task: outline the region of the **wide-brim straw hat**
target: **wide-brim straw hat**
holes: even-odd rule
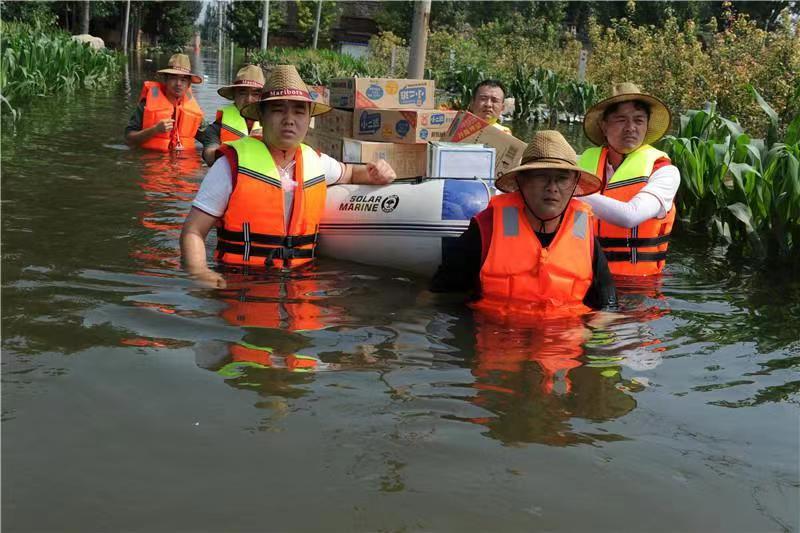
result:
[[[191,63],[189,57],[184,54],[173,54],[168,61],[168,67],[157,71],[160,74],[168,74],[188,76],[191,78],[192,83],[199,84],[203,83],[203,78],[197,74],[191,72]]]
[[[269,73],[261,94],[261,99],[244,107],[240,112],[242,117],[253,120],[260,120],[259,112],[260,106],[263,102],[275,100],[289,100],[309,102],[310,106],[311,116],[315,116],[331,110],[331,106],[316,102],[311,97],[308,88],[293,65],[276,65]]]
[[[671,125],[671,113],[664,102],[653,96],[641,92],[637,85],[629,82],[614,84],[612,91],[612,96],[592,106],[586,113],[583,124],[586,137],[596,145],[601,146],[607,142],[600,126],[605,110],[609,107],[618,103],[638,100],[647,104],[650,109],[650,115],[648,123],[648,128],[642,144],[651,144],[658,140],[666,134]]]
[[[579,176],[576,188],[573,196],[584,196],[598,192],[601,187],[601,179],[596,175],[577,166],[577,154],[559,131],[549,130],[537,131],[523,153],[520,165],[501,175],[495,182],[496,188],[504,192],[514,192],[518,190],[517,177],[520,173],[527,170],[542,169],[566,170],[578,172]]]
[[[221,96],[229,100],[234,100],[235,90],[240,87],[263,89],[265,82],[265,78],[262,70],[259,66],[253,65],[247,65],[239,69],[232,85],[220,87],[217,92]]]

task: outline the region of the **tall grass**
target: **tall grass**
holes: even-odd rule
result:
[[[705,226],[710,232],[727,242],[744,244],[757,256],[800,260],[800,114],[786,127],[783,141],[779,142],[780,127],[776,114],[752,87],[753,96],[769,117],[770,127],[766,139],[753,138],[745,132],[739,123],[720,116],[712,106],[704,110],[692,110],[681,116],[680,133],[676,136],[666,136],[662,146],[680,170],[682,182],[677,201],[681,217],[691,225]]]
[[[15,118],[18,114],[20,105],[27,99],[61,93],[72,93],[79,89],[94,88],[115,81],[119,75],[122,56],[103,50],[94,50],[85,44],[73,41],[67,33],[55,30],[42,30],[23,23],[3,22],[0,34],[0,102],[3,112],[10,112]]]
[[[329,50],[317,49],[271,48],[265,51],[259,51],[252,54],[251,61],[267,68],[280,64],[294,64],[300,75],[305,82],[312,85],[326,85],[330,79],[342,77],[359,76],[364,77],[382,75],[383,73],[362,60],[348,55]]]

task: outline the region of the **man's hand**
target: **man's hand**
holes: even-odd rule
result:
[[[169,132],[173,129],[174,125],[174,119],[163,119],[156,124],[155,128],[158,133],[165,133]]]
[[[213,288],[222,289],[226,288],[226,281],[222,275],[209,269],[205,269],[191,272],[191,277],[202,286],[208,288]]]
[[[380,159],[373,163],[367,163],[366,167],[369,178],[369,184],[384,185],[393,182],[397,177],[395,172],[389,163],[382,159]]]

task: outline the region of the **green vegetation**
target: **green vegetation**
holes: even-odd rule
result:
[[[259,51],[252,54],[251,60],[267,68],[279,64],[292,64],[296,66],[300,75],[306,83],[313,85],[327,84],[329,80],[338,77],[361,76],[375,76],[384,75],[382,71],[364,61],[345,54],[341,54],[330,50],[301,49],[272,47],[263,52]]]
[[[705,110],[692,110],[681,116],[680,134],[664,138],[663,147],[681,172],[682,184],[677,200],[680,217],[691,227],[706,226],[710,233],[729,242],[746,243],[753,255],[800,260],[800,113],[784,128],[779,123],[778,115],[751,86],[753,98],[764,111],[770,123],[766,139],[754,138],[747,134],[738,122],[724,118],[711,106]],[[776,141],[782,128],[787,132],[782,142]]]
[[[73,41],[67,33],[56,30],[45,30],[27,24],[10,22],[2,24],[0,67],[0,91],[3,113],[8,112],[15,118],[19,115],[19,106],[27,99],[61,93],[72,93],[79,89],[98,87],[117,80],[122,60],[121,56],[104,50],[93,50],[87,45]]]

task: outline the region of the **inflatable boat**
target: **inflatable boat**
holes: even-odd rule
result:
[[[430,276],[441,262],[442,248],[448,240],[457,237],[467,229],[471,218],[485,208],[495,191],[490,181],[476,179],[426,178],[409,181],[398,181],[386,186],[360,185],[336,185],[328,188],[325,212],[321,220],[319,250],[319,255],[373,265],[389,267]]]

